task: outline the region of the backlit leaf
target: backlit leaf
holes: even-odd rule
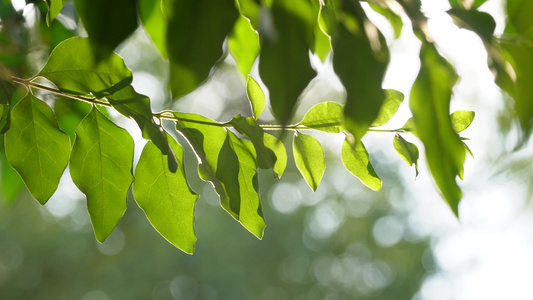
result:
[[[299,133],[294,136],[293,145],[293,153],[295,162],[298,169],[312,190],[315,191],[319,185],[325,170],[325,161],[323,149],[320,143],[312,136]]]
[[[84,27],[89,35],[90,45],[93,51],[92,54],[95,60],[99,62],[103,60],[114,51],[114,49],[126,39],[129,35],[135,31],[138,26],[137,19],[136,0],[115,0],[111,1],[105,0],[74,0],[76,11],[80,18]]]
[[[257,162],[259,167],[263,169],[269,169],[274,167],[276,161],[276,157],[274,152],[269,148],[265,146],[264,139],[264,133],[262,128],[258,124],[254,118],[250,117],[245,118],[237,114],[229,123],[241,134],[249,138],[255,148],[257,155]]]
[[[159,51],[163,58],[167,58],[166,34],[167,30],[167,22],[166,18],[163,13],[162,4],[162,0],[137,0],[137,4],[139,16],[144,28],[149,35]]]
[[[170,83],[174,97],[180,97],[196,89],[200,84],[206,80],[213,65],[222,57],[223,51],[222,46],[225,39],[232,29],[235,22],[239,16],[234,1],[228,0],[175,0],[164,6],[164,13],[168,19],[168,29],[166,37],[170,66]]]
[[[323,102],[317,104],[310,109],[305,115],[301,122],[298,123],[298,125],[302,125],[316,130],[333,133],[340,133],[343,129],[343,122],[344,118],[343,113],[343,105],[339,104],[335,102]]]
[[[46,203],[56,190],[63,172],[67,165],[70,153],[70,138],[58,128],[57,122],[50,107],[30,94],[25,97],[14,107],[12,114],[11,129],[5,134],[5,150],[9,163],[21,176],[32,195],[42,204]]]
[[[473,111],[454,111],[450,116],[453,128],[458,133],[468,128],[473,121],[475,116],[475,112]]]
[[[47,78],[63,92],[79,95],[93,95],[99,98],[109,95],[129,85],[132,81],[132,75],[131,70],[126,67],[121,57],[116,54],[112,54],[100,63],[96,64],[93,58],[88,38],[74,37],[61,42],[52,52],[44,68],[37,75]]]
[[[371,189],[377,191],[381,189],[382,184],[381,180],[375,171],[369,159],[369,154],[361,141],[355,141],[352,136],[348,136],[343,143],[341,157],[342,157],[342,161],[347,170],[351,172],[355,176],[365,185]]]
[[[420,72],[411,91],[410,104],[417,135],[424,144],[428,164],[434,179],[444,198],[456,216],[458,216],[458,205],[462,195],[461,190],[457,184],[456,178],[462,170],[465,157],[465,151],[457,134],[453,128],[449,113],[452,88],[456,78],[454,71],[445,59],[440,56],[432,44],[425,44],[421,51],[421,58],[422,64]]]
[[[484,41],[490,43],[492,39],[496,26],[496,22],[490,14],[483,12],[475,10],[466,10],[457,8],[453,8],[447,11],[447,12],[452,18],[457,26],[473,31],[479,35]]]
[[[395,38],[399,38],[403,27],[403,22],[400,16],[393,11],[385,4],[369,2],[369,4],[374,11],[375,11],[386,18],[389,22],[393,29]]]
[[[8,131],[10,127],[11,114],[12,104],[12,100],[15,89],[14,83],[11,78],[10,72],[0,64],[0,105],[2,105],[2,113],[0,116],[3,116],[4,110],[3,105],[7,105],[8,109],[6,118],[5,123],[3,127],[0,132],[2,134]]]
[[[276,174],[278,178],[281,178],[285,170],[287,163],[287,153],[284,144],[275,137],[269,134],[264,133],[264,140],[265,146],[272,150],[274,152],[277,159],[273,169]]]
[[[45,2],[48,8],[48,11],[46,15],[46,23],[48,27],[50,27],[52,23],[52,22],[57,16],[60,12],[63,6],[63,0],[45,0]]]
[[[240,140],[232,133],[221,127],[212,125],[217,123],[205,117],[193,114],[181,113],[173,113],[178,119],[176,128],[187,140],[198,157],[199,165],[199,175],[203,180],[211,182],[220,198],[221,206],[233,217],[258,238],[262,238],[264,226],[265,226],[259,202],[256,173],[257,171],[255,150],[251,142]]]
[[[83,120],[77,128],[75,141],[72,150],[70,165],[70,173],[73,181],[76,185],[87,197],[88,210],[97,240],[102,243],[113,230],[125,211],[127,194],[133,180],[132,169],[134,144],[133,140],[127,131],[117,126],[103,115],[97,108],[93,107],[91,111]]]
[[[228,48],[233,58],[234,58],[241,73],[245,77],[249,75],[252,67],[260,51],[259,38],[257,32],[252,27],[249,20],[242,16],[240,16],[235,24],[233,30],[228,38]]]
[[[133,195],[138,205],[142,208],[153,227],[166,239],[175,246],[185,252],[190,254],[194,253],[194,245],[196,241],[193,224],[194,220],[194,208],[198,195],[191,191],[188,185],[183,167],[183,148],[169,135],[168,140],[178,160],[178,169],[174,173],[169,171],[167,165],[168,158],[150,141],[145,146],[135,170],[135,181],[133,185]]]
[[[246,93],[250,102],[252,110],[253,116],[256,120],[262,112],[265,106],[265,96],[261,88],[257,82],[249,74],[248,77],[246,89]]]
[[[149,139],[159,148],[163,155],[166,155],[168,159],[168,166],[171,172],[175,172],[178,168],[176,158],[172,152],[167,139],[167,135],[162,126],[155,123],[150,106],[150,100],[147,96],[137,93],[131,85],[115,93],[107,98],[110,104],[119,112],[127,117],[130,117],[136,121],[142,132],[144,138]]]
[[[387,123],[396,113],[399,107],[403,101],[404,97],[403,93],[395,90],[389,89],[384,90],[386,97],[381,107],[378,115],[374,121],[373,120],[372,126],[375,127],[383,125]]]
[[[307,86],[316,73],[311,66],[308,55],[311,44],[313,29],[313,12],[309,1],[303,0],[294,0],[290,1],[280,0],[274,0],[270,10],[266,10],[262,18],[266,18],[265,24],[271,25],[261,27],[262,46],[259,64],[259,71],[262,80],[268,88],[272,110],[275,117],[284,125],[288,123],[294,112],[294,108],[301,93]]]
[[[418,166],[419,152],[418,147],[414,144],[406,141],[401,135],[397,134],[393,140],[393,145],[396,151],[401,158],[410,166],[414,165],[415,169],[415,178],[419,174],[418,170]]]

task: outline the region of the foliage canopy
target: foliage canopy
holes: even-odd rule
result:
[[[297,167],[311,189],[317,190],[325,169],[324,151],[319,141],[307,132],[317,131],[346,135],[340,156],[346,168],[372,190],[380,190],[382,182],[361,139],[368,132],[389,122],[405,98],[401,92],[381,88],[389,61],[389,52],[384,37],[368,17],[369,9],[386,17],[398,38],[403,27],[402,16],[407,16],[422,44],[420,52],[421,67],[410,94],[409,106],[413,116],[400,128],[388,131],[396,133],[392,144],[401,158],[418,173],[419,148],[403,136],[409,132],[423,144],[428,166],[442,196],[456,216],[462,194],[456,178],[463,179],[465,155],[470,152],[459,133],[473,122],[474,111],[449,112],[452,89],[457,79],[453,66],[441,54],[425,28],[427,20],[422,12],[420,1],[292,0],[135,0],[105,1],[75,0],[73,7],[88,37],[81,37],[66,27],[61,8],[72,3],[60,0],[37,1],[49,30],[51,52],[46,63],[36,74],[30,72],[33,62],[25,59],[27,41],[13,33],[24,28],[24,20],[8,0],[1,0],[0,97],[5,154],[10,165],[17,171],[31,193],[43,205],[55,191],[67,164],[73,181],[85,195],[96,238],[102,243],[112,231],[126,210],[126,197],[131,187],[136,201],[156,230],[172,244],[187,253],[194,252],[194,206],[199,196],[189,187],[183,164],[183,148],[168,131],[180,133],[198,159],[198,173],[202,179],[211,183],[219,196],[221,206],[255,236],[262,238],[265,227],[258,190],[258,169],[272,169],[277,178],[282,176],[288,159],[285,146],[279,139],[292,135],[292,153]],[[163,58],[168,59],[169,86],[175,102],[196,89],[210,76],[211,69],[227,54],[234,59],[245,83],[251,109],[244,109],[229,122],[219,122],[197,114],[168,110],[153,112],[148,97],[136,92],[132,85],[132,72],[114,51],[139,27],[146,31]],[[485,43],[497,84],[514,99],[517,117],[526,138],[533,127],[532,81],[533,77],[533,21],[528,15],[533,6],[529,0],[507,0],[508,22],[503,36],[494,36],[495,22],[490,15],[477,9],[486,1],[450,0],[450,15],[457,25],[474,31]],[[309,58],[310,52],[324,60],[331,55],[334,70],[346,90],[345,104],[322,102],[310,109],[300,122],[290,124],[300,96],[316,75]],[[43,94],[53,94],[93,105],[77,122],[74,141],[66,134],[54,115],[57,107],[41,100]],[[107,107],[136,122],[148,141],[133,171],[134,142],[129,133],[115,124],[106,114]],[[257,121],[267,102],[279,124],[261,124]],[[176,131],[163,127],[163,120],[173,121]],[[250,75],[256,59],[260,76]],[[269,135],[265,130],[278,130],[282,135]],[[73,104],[71,114],[79,113]],[[3,167],[2,179],[9,170]]]

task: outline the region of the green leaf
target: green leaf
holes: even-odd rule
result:
[[[87,38],[73,37],[62,42],[54,49],[43,69],[39,72],[38,76],[42,76],[49,80],[62,91],[68,93],[78,95],[93,95],[98,98],[107,96],[129,85],[132,81],[132,75],[131,70],[126,67],[121,57],[116,54],[109,56],[104,60],[97,64],[93,58],[91,47]]]
[[[255,150],[251,142],[237,139],[234,134],[217,125],[222,125],[200,115],[174,112],[174,114],[178,120],[175,127],[187,140],[198,157],[199,163],[199,175],[203,180],[211,182],[220,198],[221,206],[247,229],[259,238],[263,236],[264,222],[259,203],[259,197],[257,193],[256,160]]]
[[[142,23],[144,28],[149,35],[156,46],[160,53],[163,58],[168,58],[167,49],[166,34],[168,25],[166,18],[163,13],[162,4],[162,0],[137,0],[137,7],[140,19]]]
[[[385,124],[395,115],[397,111],[404,99],[404,95],[400,92],[395,90],[389,89],[384,90],[386,98],[385,99],[378,115],[373,122],[371,126],[374,127],[380,126]]]
[[[14,107],[12,114],[11,129],[5,134],[5,150],[9,163],[20,175],[33,196],[42,204],[46,203],[56,190],[63,172],[67,165],[70,153],[70,138],[58,128],[57,122],[50,107],[30,94],[25,97]]]
[[[175,0],[164,6],[164,14],[168,17],[167,46],[170,64],[170,83],[174,97],[180,97],[196,89],[202,82],[206,80],[213,65],[222,57],[223,51],[222,46],[225,39],[232,29],[234,24],[239,16],[234,1],[191,0]]]
[[[271,10],[265,10],[264,20],[271,26],[261,26],[262,47],[259,63],[259,72],[262,80],[268,88],[272,110],[275,117],[284,125],[288,123],[294,112],[294,108],[301,93],[307,86],[316,73],[311,66],[309,56],[313,31],[313,12],[309,1],[303,0],[286,1],[282,0],[274,0]]]
[[[238,5],[241,16],[242,16],[250,20],[252,27],[256,29],[260,27],[260,21],[261,7],[257,0],[237,0]]]
[[[397,130],[403,130],[412,134],[418,137],[418,135],[416,131],[415,125],[413,117],[410,117],[403,126],[399,129]]]
[[[126,39],[129,35],[135,31],[138,26],[137,19],[136,0],[115,0],[111,1],[105,0],[75,0],[76,11],[80,18],[84,27],[89,35],[90,45],[93,51],[92,53],[95,61],[99,62],[105,59],[108,55],[112,54],[113,50]]]
[[[312,190],[315,191],[319,185],[325,170],[325,161],[323,149],[318,140],[311,136],[300,133],[298,133],[294,136],[293,145],[293,153],[295,162],[298,169]]]
[[[163,155],[166,155],[168,159],[168,166],[171,172],[175,172],[178,168],[176,158],[172,152],[167,139],[167,135],[164,129],[159,125],[155,123],[150,106],[150,100],[147,96],[137,93],[132,86],[129,86],[108,97],[109,103],[119,112],[125,116],[133,118],[137,123],[142,132],[144,138],[149,139],[159,148]]]
[[[494,31],[496,27],[496,23],[492,16],[487,13],[474,10],[466,10],[457,8],[453,8],[447,11],[447,12],[452,18],[455,24],[461,28],[463,28],[474,31],[477,34],[482,38],[484,42],[490,43],[494,34]]]
[[[313,1],[313,8],[314,14],[313,16],[316,21],[317,22],[313,22],[314,28],[314,42],[312,46],[312,52],[318,56],[322,62],[326,62],[325,61],[328,55],[331,50],[331,43],[330,36],[322,28],[321,23],[325,22],[321,13],[322,7],[322,3],[319,1]]]
[[[145,146],[135,170],[135,181],[133,185],[133,194],[138,206],[142,208],[153,227],[166,239],[175,246],[185,252],[190,254],[194,253],[194,245],[196,241],[193,224],[194,220],[194,206],[199,196],[191,191],[188,185],[183,167],[183,149],[172,137],[168,136],[170,144],[178,160],[178,170],[173,173],[168,170],[167,165],[168,158],[150,141]]]
[[[472,157],[470,158],[474,158],[473,154],[471,150],[465,142],[462,142],[466,152],[468,154]]]
[[[252,27],[249,20],[241,15],[237,21],[228,39],[228,48],[232,56],[235,60],[242,75],[246,77],[250,74],[253,65],[259,53],[260,49],[259,38],[257,32]]]
[[[468,9],[476,9],[487,1],[488,0],[475,0],[472,2],[473,1],[457,0],[449,0],[450,5],[454,8],[458,8],[457,7],[461,8],[465,8],[465,5],[470,5],[470,7],[466,7]]]
[[[335,71],[346,90],[347,96],[344,112],[345,120],[345,127],[354,137],[356,141],[360,140],[378,116],[381,107],[386,97],[382,87],[382,83],[388,60],[388,53],[385,42],[379,33],[373,38],[372,45],[362,26],[363,22],[372,26],[370,22],[365,21],[364,12],[356,0],[353,5],[343,8],[347,12],[343,16],[336,31],[332,36],[333,54],[333,66]]]
[[[229,123],[241,134],[249,138],[255,148],[257,155],[257,161],[259,168],[265,169],[269,169],[274,167],[276,161],[276,157],[274,152],[269,148],[265,145],[264,138],[264,131],[259,125],[254,118],[250,117],[244,118],[239,114],[234,117]]]
[[[277,159],[273,169],[276,174],[278,178],[281,178],[285,170],[287,163],[287,153],[284,144],[275,137],[269,134],[264,133],[264,140],[265,146],[273,151]]]
[[[457,184],[456,178],[462,170],[465,157],[465,151],[457,134],[454,129],[449,115],[452,87],[456,80],[456,76],[452,68],[445,59],[440,56],[432,44],[424,44],[421,53],[421,69],[411,91],[410,104],[417,135],[424,144],[428,164],[434,179],[444,198],[454,213],[458,217],[458,205],[462,195],[461,190]]]
[[[2,134],[8,131],[10,127],[11,114],[12,104],[12,100],[15,89],[14,83],[11,78],[10,72],[0,64],[0,104],[2,108],[2,112],[0,116],[3,116],[4,110],[3,105],[7,105],[8,109],[6,118],[5,123],[3,127],[0,132]]]
[[[70,160],[70,173],[73,181],[76,185],[87,197],[87,206],[96,237],[99,242],[103,242],[113,230],[125,211],[127,194],[130,186],[133,181],[132,169],[134,144],[133,140],[127,131],[117,126],[103,115],[97,108],[93,107],[91,111],[78,126]]]
[[[352,136],[347,136],[343,144],[341,156],[344,166],[365,185],[371,189],[377,191],[381,189],[382,184],[381,180],[375,171],[369,159],[369,154],[361,141],[355,141]]]
[[[1,196],[5,203],[10,204],[14,202],[20,194],[23,189],[24,189],[25,185],[23,181],[18,174],[9,164],[6,156],[4,151],[0,151],[0,170],[1,174],[0,177],[2,180],[0,181],[1,191]]]
[[[45,0],[46,6],[47,4],[48,11],[46,15],[46,23],[48,27],[50,27],[52,23],[52,22],[57,16],[60,12],[63,6],[63,0]]]
[[[403,27],[403,22],[400,16],[393,11],[388,7],[388,5],[383,2],[381,3],[377,3],[369,2],[370,7],[375,11],[385,17],[389,22],[393,29],[395,38],[399,38]]]
[[[229,139],[229,143],[234,152],[237,156],[239,169],[238,170],[238,181],[229,182],[226,186],[228,189],[228,184],[238,185],[239,191],[240,205],[238,221],[248,230],[258,238],[262,239],[264,233],[264,229],[266,225],[264,221],[258,192],[259,192],[257,173],[256,157],[253,145],[249,141],[241,139],[231,132],[228,132]],[[227,161],[223,160],[218,162],[224,163]]]
[[[417,146],[415,144],[408,142],[400,135],[396,134],[393,140],[393,145],[396,151],[401,158],[410,166],[414,165],[415,169],[415,177],[417,177],[419,173],[418,168],[419,151]]]
[[[300,125],[317,130],[333,133],[338,133],[344,130],[343,125],[344,116],[343,115],[343,105],[339,104],[335,102],[323,102],[317,104],[310,109],[305,115],[301,122],[297,123]]]
[[[251,105],[253,116],[256,120],[258,118],[264,109],[265,105],[265,96],[261,88],[257,82],[249,74],[248,76],[246,89],[246,93]]]
[[[455,111],[450,115],[451,123],[452,121],[452,126],[457,133],[461,132],[470,126],[470,125],[473,121],[475,116],[475,112],[473,111]]]

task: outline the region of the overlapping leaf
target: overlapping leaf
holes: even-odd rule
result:
[[[257,154],[257,163],[259,168],[265,169],[269,169],[274,167],[276,161],[276,157],[274,152],[269,148],[265,145],[264,138],[264,134],[263,130],[259,125],[254,118],[250,117],[245,118],[240,115],[236,115],[229,123],[241,134],[249,138],[253,145]]]
[[[10,128],[10,124],[12,104],[12,100],[15,88],[9,72],[9,71],[0,64],[0,104],[2,108],[2,113],[0,116],[3,116],[4,110],[3,105],[8,105],[8,110],[6,120],[4,125],[0,132],[1,133],[5,133]]]
[[[89,36],[91,47],[93,51],[92,54],[97,62],[104,60],[107,56],[112,54],[113,50],[129,36],[138,26],[137,19],[136,0],[115,0],[111,1],[103,0],[75,0],[76,10]]]
[[[194,208],[198,195],[191,191],[188,185],[183,167],[183,148],[169,135],[168,140],[178,160],[178,170],[173,173],[168,170],[167,163],[168,158],[150,141],[145,146],[135,170],[136,180],[133,185],[133,194],[137,203],[144,211],[150,222],[159,233],[172,244],[183,251],[190,254],[194,253],[194,245],[196,241],[193,224],[194,220]]]
[[[52,22],[57,16],[60,12],[63,6],[63,0],[45,0],[45,2],[48,8],[48,11],[46,15],[46,22],[47,26],[51,27]]]
[[[413,119],[416,129],[417,135],[424,144],[428,164],[434,179],[442,194],[454,213],[458,216],[458,205],[462,195],[461,190],[457,184],[456,178],[462,170],[465,157],[465,151],[458,136],[453,127],[449,114],[452,87],[456,79],[456,75],[451,67],[438,53],[433,44],[425,44],[421,51],[421,58],[422,64],[420,72],[412,88],[410,100],[410,107],[413,114]]]
[[[134,145],[133,140],[127,131],[117,126],[103,115],[97,108],[93,108],[80,124],[76,132],[76,139],[73,146],[70,163],[70,173],[73,181],[76,185],[87,197],[87,206],[97,240],[103,242],[113,230],[126,210],[126,199],[129,188],[133,180],[132,170]]]
[[[228,38],[228,49],[235,60],[240,71],[243,76],[247,76],[250,74],[252,66],[256,59],[260,51],[259,38],[257,32],[252,27],[249,20],[243,16],[240,16],[234,26],[233,30]]]
[[[259,70],[262,80],[268,88],[272,110],[275,117],[285,126],[293,115],[294,108],[301,93],[316,74],[311,66],[308,53],[311,45],[313,30],[313,15],[312,8],[309,2],[305,0],[294,0],[290,1],[280,0],[273,0],[271,9],[265,12],[264,18],[269,20],[264,22],[271,25],[261,27],[262,46],[259,64]]]
[[[50,107],[29,93],[16,105],[12,112],[11,129],[5,134],[5,150],[9,163],[20,175],[33,196],[42,204],[46,203],[56,190],[63,172],[67,165],[70,153],[70,138],[58,128],[57,122]]]
[[[191,1],[187,0],[175,0],[164,6],[164,13],[168,19],[168,29],[166,37],[170,66],[170,80],[173,97],[179,97],[185,95],[197,88],[202,82],[206,80],[212,67],[222,57],[222,44],[232,29],[235,22],[239,16],[234,1],[204,0]]]
[[[404,99],[404,95],[400,92],[395,90],[389,89],[384,90],[386,97],[381,107],[378,115],[373,122],[371,126],[374,127],[380,126],[385,124],[395,115]]]
[[[131,85],[125,88],[120,90],[107,98],[110,104],[119,112],[127,117],[133,118],[139,126],[142,132],[144,138],[149,139],[159,148],[163,155],[166,155],[168,160],[168,167],[172,173],[178,169],[176,158],[172,152],[167,139],[167,134],[161,126],[155,123],[150,106],[150,100],[147,96],[137,93]]]
[[[373,190],[377,191],[381,189],[382,184],[381,180],[375,171],[369,159],[369,154],[361,141],[354,141],[351,136],[346,138],[343,144],[341,155],[344,166],[365,185]]]
[[[345,127],[354,137],[356,141],[360,140],[378,116],[381,107],[386,97],[381,86],[388,61],[388,52],[384,41],[376,30],[376,35],[371,42],[364,29],[363,22],[371,26],[358,2],[353,2],[353,6],[343,2],[348,7],[341,7],[346,11],[332,36],[333,54],[333,67],[346,90],[347,96],[344,113],[345,117]]]
[[[276,161],[273,169],[276,174],[278,178],[281,178],[285,170],[287,163],[287,153],[284,144],[275,137],[269,134],[264,133],[264,142],[265,146],[273,151],[276,157]]]
[[[238,139],[233,133],[229,132],[212,120],[199,115],[183,113],[173,113],[178,120],[175,128],[186,138],[199,159],[199,174],[202,179],[211,182],[220,197],[221,206],[237,220],[248,230],[259,238],[262,238],[265,225],[259,201],[256,174],[257,170],[255,150],[250,142]]]
[[[293,145],[293,153],[295,162],[298,169],[306,181],[313,191],[316,191],[322,179],[325,169],[325,161],[323,149],[319,141],[312,136],[299,133],[294,136]]]
[[[474,10],[467,10],[456,8],[451,9],[446,12],[451,16],[455,23],[459,27],[471,30],[478,34],[483,40],[485,42],[490,43],[492,39],[496,26],[496,22],[491,15],[487,13]]]
[[[126,67],[121,57],[116,54],[112,54],[99,63],[95,62],[88,38],[74,37],[61,42],[52,52],[44,68],[40,71],[38,75],[46,78],[56,85],[61,91],[71,94],[80,95],[93,95],[99,98],[109,95],[129,85],[132,81],[132,75],[131,70]]]

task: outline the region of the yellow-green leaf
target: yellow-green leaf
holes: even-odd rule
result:
[[[70,173],[73,181],[76,185],[87,197],[87,206],[96,237],[99,242],[103,242],[113,230],[126,210],[126,200],[128,191],[134,179],[132,174],[133,152],[134,147],[133,140],[127,131],[117,126],[103,115],[97,108],[93,107],[89,114],[85,117],[76,130],[76,138],[72,150],[70,165]]]
[[[248,76],[246,89],[246,93],[250,103],[252,110],[253,117],[256,119],[258,118],[264,109],[265,105],[265,96],[261,88],[257,82],[249,74]]]
[[[153,142],[149,141],[145,146],[135,170],[136,179],[133,185],[133,195],[138,205],[142,208],[153,227],[166,239],[175,246],[185,252],[190,254],[194,253],[194,245],[196,241],[193,224],[194,220],[194,208],[198,195],[191,191],[188,185],[183,168],[183,148],[169,135],[168,140],[172,149],[178,160],[178,169],[174,173],[169,171],[167,164],[168,158],[157,148]]]
[[[343,144],[341,155],[344,166],[365,185],[371,189],[377,191],[381,189],[382,184],[381,180],[375,171],[369,159],[369,154],[361,141],[354,141],[351,136],[346,138]]]
[[[341,132],[344,128],[343,127],[344,120],[343,111],[344,106],[335,102],[323,102],[317,104],[310,109],[305,115],[301,122],[298,123],[298,125],[302,125],[316,130],[333,133],[337,133]]]
[[[275,137],[269,134],[264,133],[264,142],[265,146],[272,150],[275,154],[276,158],[276,161],[273,169],[276,174],[278,178],[281,178],[285,170],[287,163],[287,153],[284,144]]]
[[[43,102],[30,94],[25,97],[13,108],[12,115],[11,128],[5,135],[5,150],[9,163],[20,175],[31,193],[41,204],[45,204],[57,189],[59,181],[68,162],[70,154],[70,138],[59,129],[51,108]]]
[[[312,136],[298,133],[294,136],[293,145],[293,153],[295,162],[298,169],[312,190],[315,191],[319,185],[323,176],[325,169],[325,161],[323,149],[320,143]]]
[[[454,111],[450,116],[453,128],[458,133],[468,128],[473,121],[475,116],[475,112],[473,111]]]
[[[400,135],[396,134],[393,140],[393,145],[396,151],[401,158],[410,166],[414,165],[415,169],[415,177],[417,177],[419,173],[418,170],[418,166],[419,152],[418,148],[415,144],[408,142]]]

